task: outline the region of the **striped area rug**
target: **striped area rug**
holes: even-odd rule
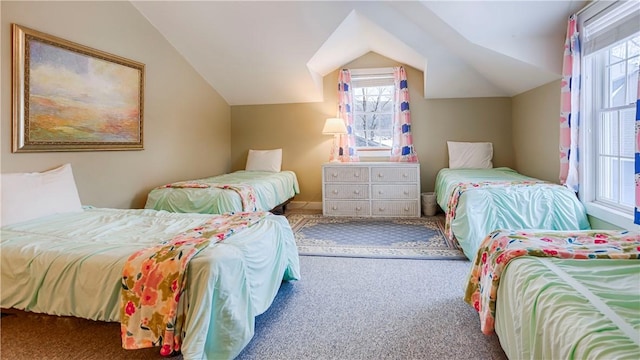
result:
[[[441,216],[397,219],[382,218],[325,217],[319,214],[292,214],[287,216],[293,230],[300,255],[344,257],[376,258],[435,259],[449,260],[456,259],[467,260],[458,245],[448,242],[443,233],[443,223],[445,219]]]

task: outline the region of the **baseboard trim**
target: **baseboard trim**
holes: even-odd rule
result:
[[[287,208],[292,209],[301,209],[318,210],[322,210],[322,202],[315,202],[295,201],[291,201],[287,206]]]

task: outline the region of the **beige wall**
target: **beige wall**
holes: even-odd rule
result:
[[[312,202],[321,202],[321,164],[328,160],[332,137],[320,134],[326,118],[335,116],[337,100],[336,96],[337,70],[324,78],[324,102],[274,105],[242,106],[231,106],[231,160],[233,169],[243,169],[249,149],[260,149],[283,148],[283,168],[297,173],[302,193],[296,197],[295,201]],[[433,191],[436,173],[440,169],[448,166],[446,140],[465,141],[492,141],[495,149],[494,166],[514,166],[513,146],[511,138],[511,98],[485,98],[425,100],[423,96],[423,72],[405,65],[408,78],[414,142],[421,165],[421,188],[422,192]],[[344,66],[348,68],[357,68],[397,66],[397,62],[374,53],[369,53]]]
[[[81,199],[84,204],[115,208],[142,207],[151,188],[170,181],[208,176],[228,171],[230,167],[230,107],[212,87],[204,81],[161,35],[128,1],[100,2],[13,2],[1,1],[0,5],[1,13],[1,65],[0,156],[2,173],[45,170],[67,162],[72,164]],[[11,153],[11,23],[15,23],[78,43],[143,63],[146,67],[144,115],[144,151]]]
[[[545,180],[555,182],[559,182],[559,126],[560,94],[560,79],[513,97],[512,101],[513,111],[513,137],[516,168],[523,174]]]

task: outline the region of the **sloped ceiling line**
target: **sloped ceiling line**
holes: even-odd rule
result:
[[[371,51],[425,72],[425,98],[447,98],[513,96],[559,78],[563,36],[567,16],[584,5],[584,0],[527,1],[521,0],[487,1],[428,1],[131,1],[132,5],[166,38],[195,70],[231,105],[248,105],[315,102],[323,101],[322,77],[344,65]]]
[[[426,73],[427,59],[400,40],[387,32],[363,15],[359,14],[356,10],[352,10],[306,64],[309,70],[316,81],[316,86],[322,89],[322,78],[347,63],[352,61],[369,52],[374,52],[394,60],[411,66]]]

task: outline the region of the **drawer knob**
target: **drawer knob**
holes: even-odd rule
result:
[[[335,172],[331,174],[333,178],[334,177],[337,177],[339,175]]]
[[[362,208],[359,206],[358,205],[355,209],[356,211],[360,211]]]
[[[378,193],[381,194],[383,194],[385,192],[381,190],[380,189]]]
[[[410,208],[406,207],[404,209],[405,213],[407,211],[409,211],[409,209]]]
[[[408,178],[408,174],[404,173],[401,175],[406,178],[407,176]]]
[[[406,195],[410,194],[409,193],[406,189],[403,193]]]
[[[356,177],[359,177],[361,175],[358,173],[354,173],[355,178]]]
[[[337,210],[337,206],[333,205],[335,206],[332,206],[332,210]]]
[[[384,207],[380,207],[379,210],[380,212],[381,210],[381,212],[385,210]]]
[[[384,176],[381,172],[380,174],[379,172],[378,177],[382,178]]]
[[[358,195],[359,193],[360,195],[360,190],[354,190],[354,194]]]
[[[338,194],[338,190],[337,189],[333,189],[335,190],[332,190],[333,195],[334,194]]]

